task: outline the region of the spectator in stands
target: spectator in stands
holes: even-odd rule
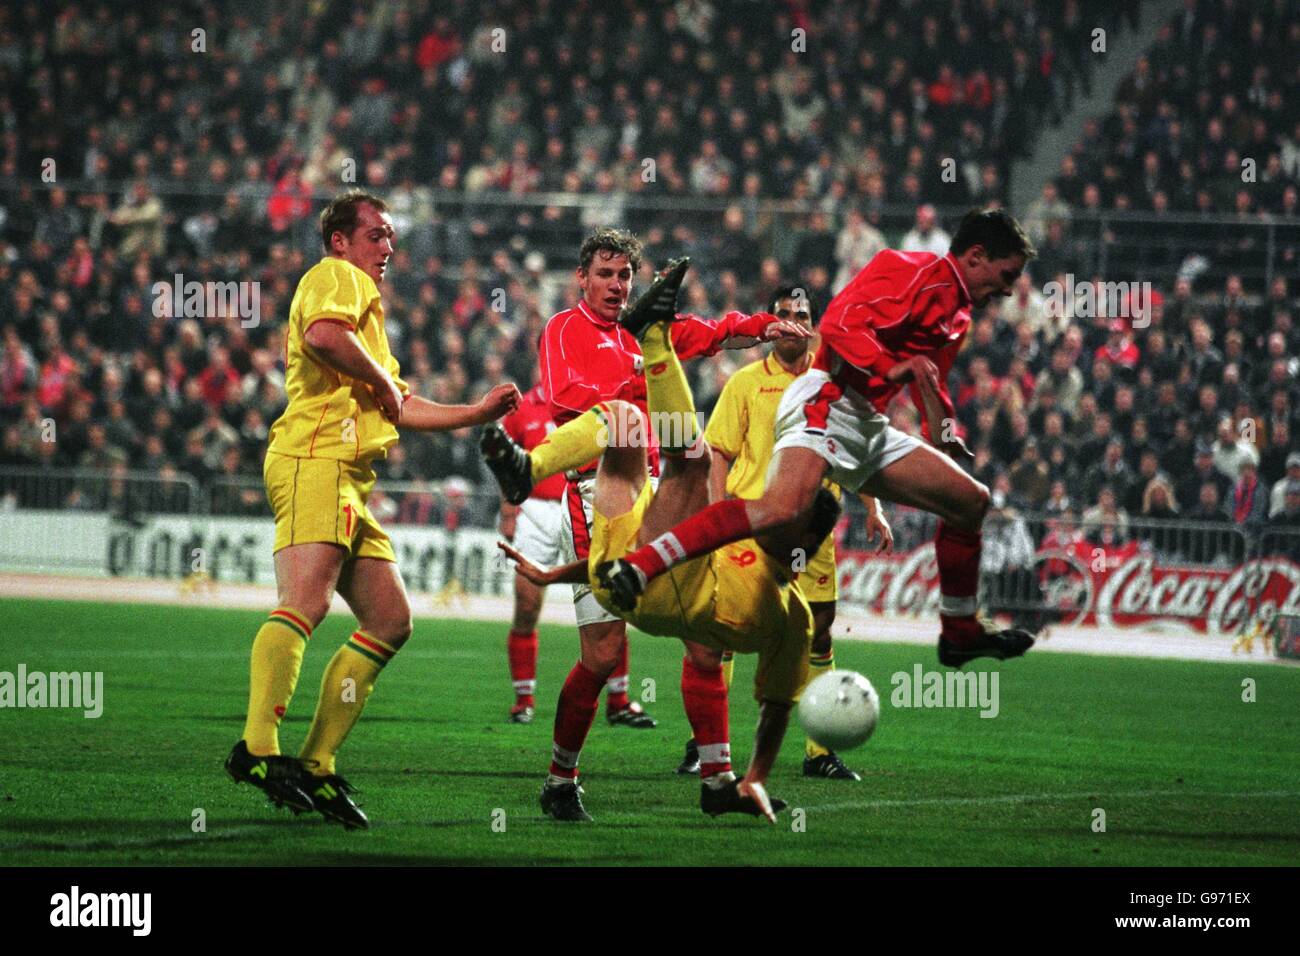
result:
[[[1235,550],[1229,542],[1229,537],[1219,528],[1203,527],[1190,530],[1183,535],[1184,543],[1183,553],[1185,558],[1195,563],[1210,564],[1231,561]],[[1189,521],[1223,525],[1231,518],[1221,501],[1218,482],[1206,481],[1200,486],[1196,505],[1185,513],[1184,518]]]
[[[1177,487],[1177,496],[1180,501],[1198,503],[1202,498],[1202,486],[1208,482],[1216,486],[1215,507],[1221,502],[1231,486],[1231,480],[1215,467],[1213,446],[1206,441],[1198,441],[1195,446],[1195,451],[1191,472],[1181,472],[1184,476]],[[1171,469],[1170,473],[1176,475],[1181,473]]]
[[[119,229],[120,238],[117,250],[123,259],[131,260],[141,251],[161,257],[165,250],[163,207],[158,198],[154,196],[147,179],[139,179],[133,185],[123,201],[112,213],[108,221]]]
[[[1271,520],[1284,513],[1286,508],[1286,496],[1292,484],[1300,484],[1300,450],[1288,454],[1286,458],[1286,468],[1284,476],[1275,482],[1270,493],[1270,502],[1268,516]]]
[[[1239,475],[1242,464],[1248,461],[1257,468],[1259,461],[1259,454],[1252,442],[1239,440],[1231,417],[1223,417],[1218,424],[1216,434],[1216,442],[1213,448],[1213,459],[1216,469],[1230,481],[1235,481]]]
[[[1268,486],[1259,480],[1257,465],[1249,457],[1241,460],[1239,476],[1232,489],[1230,498],[1231,518],[1234,524],[1252,533],[1260,529],[1267,519],[1268,501]]]
[[[1122,440],[1117,437],[1112,437],[1105,443],[1099,462],[1090,454],[1081,453],[1084,461],[1094,460],[1095,464],[1088,467],[1084,475],[1083,486],[1084,493],[1087,498],[1099,500],[1102,489],[1107,488],[1118,501],[1126,498],[1131,484],[1136,480],[1124,459],[1124,445]],[[1106,419],[1104,415],[1098,417],[1100,422]]]
[[[1122,508],[1118,507],[1116,493],[1108,486],[1103,486],[1098,494],[1097,503],[1083,513],[1081,529],[1085,538],[1095,545],[1103,547],[1118,547],[1127,541],[1129,536],[1129,516]]]
[[[917,208],[914,227],[904,235],[900,248],[904,252],[929,252],[939,256],[946,255],[952,238],[938,224],[937,213],[933,205],[923,204]]]
[[[838,267],[833,284],[832,292],[838,293],[879,252],[888,246],[884,235],[866,220],[860,209],[851,206],[846,215],[846,220],[836,239],[835,256]]]
[[[1057,184],[1050,180],[1043,185],[1040,196],[1029,204],[1023,223],[1027,233],[1036,246],[1042,246],[1048,237],[1048,223],[1054,221],[1063,223],[1069,220],[1071,211],[1069,205],[1059,196]]]

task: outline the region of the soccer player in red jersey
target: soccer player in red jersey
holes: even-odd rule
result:
[[[507,501],[523,502],[535,483],[550,475],[572,472],[565,495],[565,563],[583,559],[589,552],[596,465],[610,434],[626,430],[628,416],[620,408],[626,402],[646,416],[646,388],[640,343],[617,320],[627,304],[642,254],[639,240],[629,232],[603,228],[583,241],[576,276],[583,297],[575,307],[556,313],[546,324],[539,353],[544,387],[550,399],[552,416],[560,426],[530,452],[523,451],[499,426],[485,429],[481,444],[486,462],[497,478]],[[582,653],[562,688],[557,709],[549,786],[575,786],[578,756],[595,715],[600,688],[613,680],[607,700],[607,716],[612,723],[655,726],[638,706],[627,699],[627,624],[597,603],[587,581],[573,586]],[[750,315],[732,311],[721,322],[684,314],[671,326],[672,344],[680,359],[714,354],[723,347],[746,348],[761,340],[788,334],[806,336],[808,331],[765,313]],[[659,448],[652,432],[646,436],[651,474],[658,476]],[[700,706],[726,709],[725,695]]]
[[[596,576],[621,606],[633,607],[648,581],[681,562],[756,533],[805,524],[824,476],[847,489],[926,510],[941,518],[935,542],[941,590],[939,656],[941,663],[957,667],[980,655],[1002,659],[1022,655],[1034,642],[1029,632],[988,627],[976,615],[982,525],[990,500],[989,490],[959,467],[973,459],[959,435],[946,379],[971,322],[969,310],[996,295],[1006,296],[1035,250],[1016,220],[1002,209],[973,210],[964,217],[946,255],[882,251],[831,301],[820,326],[822,343],[811,370],[788,388],[777,413],[775,451],[761,498],[717,502],[618,561],[603,565]],[[924,443],[889,426],[883,411],[905,385],[921,413]]]
[[[561,558],[562,504],[566,486],[564,476],[556,474],[537,483],[527,500],[518,505],[503,501],[498,526],[500,533],[531,561],[543,566],[559,563]],[[507,641],[509,667],[516,700],[510,711],[510,723],[530,724],[534,716],[538,647],[537,625],[545,592],[523,576],[516,576],[512,625]],[[527,450],[533,450],[555,428],[546,394],[540,383],[540,369],[537,384],[523,395],[518,409],[501,420],[501,425],[511,439]]]

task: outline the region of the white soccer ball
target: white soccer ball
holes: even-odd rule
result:
[[[858,672],[837,670],[823,674],[810,682],[804,690],[799,705],[799,720],[806,734],[821,745],[836,752],[851,750],[867,741],[875,730],[880,714],[879,696],[869,680]]]

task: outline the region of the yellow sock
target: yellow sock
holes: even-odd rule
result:
[[[531,470],[532,479],[535,484],[553,475],[579,468],[600,457],[604,449],[598,436],[608,420],[608,413],[603,405],[597,405],[549,433],[545,439],[530,452]]]
[[[822,674],[835,669],[833,649],[822,655],[812,652],[809,662],[810,667],[809,682]],[[806,738],[805,751],[806,758],[814,758],[831,752],[810,738]]]
[[[734,654],[730,652],[723,652],[721,666],[725,686],[730,689],[733,680],[734,664]]]
[[[690,387],[672,344],[669,323],[660,322],[649,326],[641,340],[647,387],[647,406],[651,413],[651,421],[661,448],[665,454],[680,455],[695,444],[698,436],[698,421]]]
[[[329,663],[322,678],[321,691],[315,715],[300,756],[315,775],[325,776],[335,773],[335,759],[337,752],[355,724],[372,690],[379,673],[396,652],[395,648],[358,629],[336,653]]]
[[[306,645],[313,631],[306,616],[291,608],[281,607],[274,610],[257,632],[251,652],[249,704],[243,736],[250,753],[260,756],[279,755],[278,727],[295,690]]]

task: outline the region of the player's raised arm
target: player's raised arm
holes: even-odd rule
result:
[[[402,408],[399,423],[402,427],[422,431],[445,431],[467,426],[475,426],[499,419],[517,408],[520,400],[519,389],[512,383],[506,383],[493,387],[479,402],[469,405],[443,405],[418,396],[408,396]]]
[[[786,336],[808,338],[813,335],[809,330],[798,324],[765,312],[750,314],[731,310],[720,320],[712,320],[689,313],[681,314],[671,328],[674,349],[680,359],[712,355],[723,349],[745,349],[759,343]]]

